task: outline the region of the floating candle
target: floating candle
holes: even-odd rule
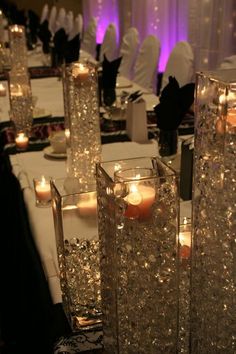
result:
[[[73,76],[77,82],[83,82],[87,80],[89,76],[89,71],[88,67],[87,67],[83,64],[79,63],[73,67]]]
[[[155,189],[151,187],[137,183],[133,183],[135,184],[131,184],[129,194],[124,198],[127,203],[128,203],[127,208],[125,212],[125,216],[129,218],[139,218],[141,219],[146,218],[151,215],[150,214],[150,209],[153,204],[155,200]]]
[[[19,26],[16,24],[9,27],[10,32],[11,32],[18,35],[22,35],[24,30],[23,27],[24,26]]]

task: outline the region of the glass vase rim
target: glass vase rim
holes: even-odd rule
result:
[[[114,180],[117,182],[125,182],[142,181],[147,180],[158,177],[158,176],[154,168],[146,167],[140,167],[136,166],[138,167],[130,167],[122,169],[120,169],[114,172]],[[136,178],[135,176],[131,177],[125,176],[119,176],[119,174],[124,173],[131,170],[136,171],[142,171],[140,170],[148,171],[152,171],[152,174],[148,175],[141,176],[137,177],[139,175],[137,174]]]

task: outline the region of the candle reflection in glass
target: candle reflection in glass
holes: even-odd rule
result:
[[[180,246],[180,258],[183,259],[188,259],[190,258],[191,248],[191,223],[189,219],[185,217],[183,219],[183,223],[181,224],[180,225],[179,240]]]

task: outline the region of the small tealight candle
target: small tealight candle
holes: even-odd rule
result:
[[[92,192],[90,193],[88,192],[82,196],[77,204],[78,211],[81,216],[92,216],[96,215],[97,211],[97,201],[96,192]]]
[[[135,184],[131,184],[129,194],[124,198],[127,203],[128,203],[127,208],[125,212],[125,216],[129,218],[130,218],[144,219],[150,216],[150,210],[155,200],[155,189],[149,186],[143,185],[140,183],[133,183]]]
[[[51,197],[51,193],[50,180],[45,178],[43,175],[40,179],[35,178],[34,180],[34,184],[36,200],[36,205],[39,206],[45,206],[50,205]]]
[[[6,90],[5,86],[1,83],[0,84],[0,96],[2,97],[6,96]]]
[[[26,150],[28,146],[29,142],[29,138],[26,136],[24,132],[19,132],[21,133],[18,133],[15,139],[15,141],[17,149],[24,150]]]

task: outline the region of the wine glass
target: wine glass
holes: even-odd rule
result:
[[[117,128],[116,127],[112,118],[113,113],[114,109],[116,106],[116,93],[115,88],[103,88],[102,95],[102,104],[104,109],[106,113],[107,122],[106,127],[107,130],[113,131]]]

